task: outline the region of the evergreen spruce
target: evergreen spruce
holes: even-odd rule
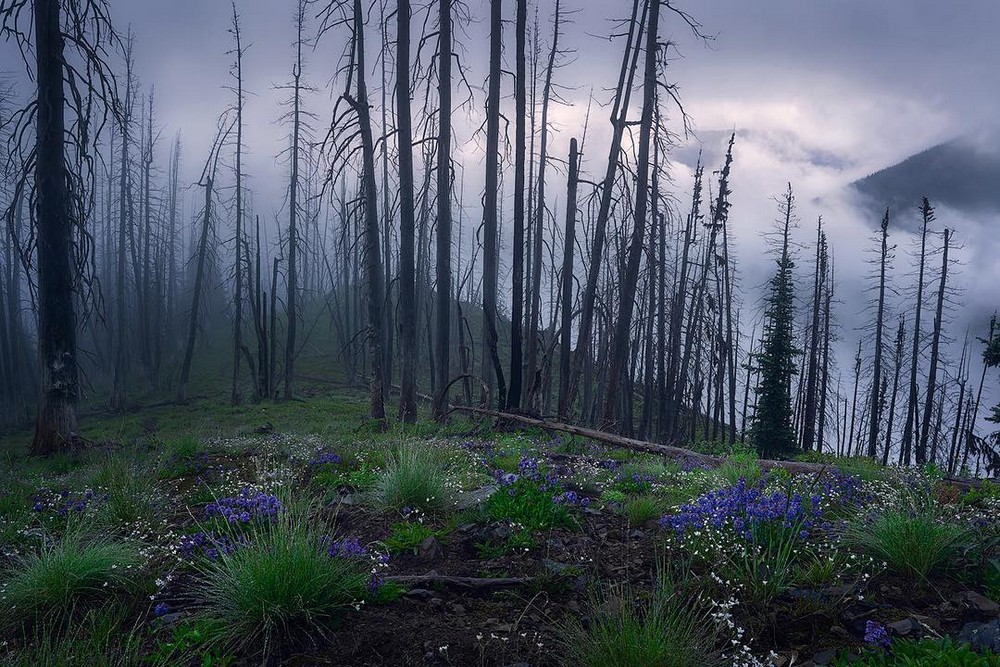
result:
[[[766,302],[764,331],[760,351],[755,360],[760,380],[756,389],[757,405],[749,438],[762,458],[776,458],[793,454],[796,449],[796,439],[792,424],[791,379],[796,372],[795,357],[799,352],[795,345],[793,328],[794,310],[793,262],[789,247],[789,238],[794,205],[794,199],[790,183],[788,189],[781,202],[781,211],[784,215],[781,231],[781,248],[777,263],[778,268],[770,283],[770,293]]]

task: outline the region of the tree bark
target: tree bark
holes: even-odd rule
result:
[[[64,41],[61,33],[59,0],[34,0],[34,17],[37,93],[35,168],[38,277],[38,341],[41,366],[41,383],[36,425],[31,451],[37,455],[47,455],[67,450],[78,440],[77,427],[78,375],[73,280],[73,219],[67,181],[65,148]]]

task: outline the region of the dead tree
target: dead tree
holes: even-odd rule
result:
[[[294,390],[294,366],[296,351],[297,328],[299,315],[297,308],[298,294],[298,264],[299,240],[298,217],[299,164],[301,133],[302,50],[306,5],[305,0],[299,0],[296,9],[296,26],[295,61],[292,72],[292,117],[291,168],[289,188],[289,209],[287,274],[286,279],[286,314],[287,314],[283,385],[285,399],[292,399]]]
[[[567,402],[571,407],[578,392],[580,375],[586,364],[592,363],[591,344],[598,287],[601,272],[615,182],[617,177],[622,142],[639,52],[639,46],[645,25],[647,8],[646,3],[642,3],[642,15],[639,19],[640,0],[633,0],[631,16],[628,22],[628,32],[617,86],[610,116],[612,135],[605,175],[602,182],[599,209],[594,227],[590,260],[583,295],[577,342],[571,370],[570,387]]]
[[[437,380],[435,391],[434,417],[438,420],[445,419],[448,408],[447,388],[449,384],[450,366],[451,233],[451,115],[452,83],[451,79],[452,53],[452,0],[439,0],[438,96],[439,102],[436,169],[437,189],[436,279],[437,283],[435,318],[436,322],[435,340],[436,362],[435,372]]]
[[[235,161],[235,249],[235,280],[233,334],[233,348],[231,382],[231,402],[235,405],[241,401],[238,384],[239,380],[240,358],[244,351],[242,335],[243,295],[243,260],[242,256],[243,242],[242,142],[243,122],[243,113],[242,60],[244,52],[241,39],[239,20],[234,0],[232,4],[232,27],[230,31],[235,41],[234,60],[234,75],[236,80],[235,127],[236,132]]]
[[[506,407],[506,382],[498,351],[497,316],[498,269],[498,202],[500,101],[502,42],[502,0],[490,0],[491,18],[490,67],[487,104],[486,143],[486,183],[483,201],[484,208],[483,227],[483,271],[482,286],[484,320],[483,331],[483,375],[488,387],[492,390],[494,378],[497,389],[496,395],[498,410]]]
[[[515,36],[516,40],[515,109],[514,192],[512,267],[511,350],[510,386],[507,398],[507,411],[517,413],[521,407],[523,350],[524,290],[525,204],[526,80],[526,16],[527,0],[516,0],[516,15]]]
[[[660,0],[649,0],[643,79],[643,103],[641,112],[634,211],[634,223],[627,258],[626,273],[622,279],[619,297],[619,309],[612,338],[609,368],[609,384],[605,395],[602,422],[603,429],[611,429],[615,422],[620,381],[625,367],[629,336],[645,233],[648,205],[651,137],[656,100],[659,9]]]
[[[559,364],[559,388],[558,415],[561,421],[569,420],[570,406],[569,402],[570,394],[571,330],[573,315],[574,247],[577,210],[577,189],[579,178],[579,161],[578,146],[576,138],[570,140],[569,171],[567,186],[567,198],[564,242],[564,255],[561,280],[561,325],[560,329],[561,341]]]
[[[395,95],[397,116],[397,150],[399,166],[400,218],[399,317],[399,329],[401,345],[401,386],[399,415],[404,422],[414,423],[417,417],[416,396],[416,376],[415,371],[418,353],[415,242],[414,172],[412,149],[413,144],[410,99],[410,29],[411,13],[409,0],[397,0],[396,89]]]
[[[917,424],[918,395],[917,376],[919,364],[919,356],[921,340],[921,316],[923,304],[923,296],[926,253],[926,243],[929,224],[934,220],[934,212],[927,198],[923,197],[921,206],[922,221],[917,288],[910,365],[910,373],[907,410],[907,415],[903,425],[902,441],[899,461],[906,464],[910,464],[914,434],[914,429]]]
[[[934,407],[935,393],[937,389],[937,374],[940,355],[940,343],[943,324],[943,310],[947,280],[949,247],[952,230],[944,229],[942,264],[933,328],[928,379],[922,425],[916,450],[916,464],[921,465],[927,462],[927,448],[929,437],[931,414]]]
[[[883,326],[885,309],[886,270],[889,257],[888,235],[889,217],[889,211],[887,207],[880,226],[879,280],[875,334],[873,370],[873,386],[871,394],[867,456],[873,459],[877,456],[878,434],[881,422],[881,407],[878,387],[884,382],[882,367],[883,351]]]

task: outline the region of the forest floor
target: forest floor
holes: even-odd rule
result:
[[[458,420],[443,428],[426,421],[380,433],[371,426],[356,395],[319,393],[301,401],[228,407],[209,400],[88,419],[89,450],[43,461],[22,456],[23,436],[4,436],[0,494],[0,665],[491,665],[839,665],[1000,665],[1000,489],[988,484],[972,490],[943,483],[934,471],[883,469],[862,459],[836,462],[822,477],[762,473],[750,452],[735,450],[720,469],[709,470],[539,432],[497,431],[492,423]]]

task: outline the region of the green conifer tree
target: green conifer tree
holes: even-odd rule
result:
[[[794,297],[793,272],[794,264],[789,247],[790,231],[793,219],[794,198],[790,183],[787,190],[780,203],[783,220],[780,225],[780,251],[777,261],[777,271],[770,281],[770,293],[766,301],[764,329],[761,348],[755,360],[759,374],[759,382],[756,391],[756,407],[749,438],[762,458],[777,458],[793,454],[796,449],[796,438],[792,425],[791,380],[796,371],[795,357],[799,352],[795,344],[793,328],[794,320]]]

